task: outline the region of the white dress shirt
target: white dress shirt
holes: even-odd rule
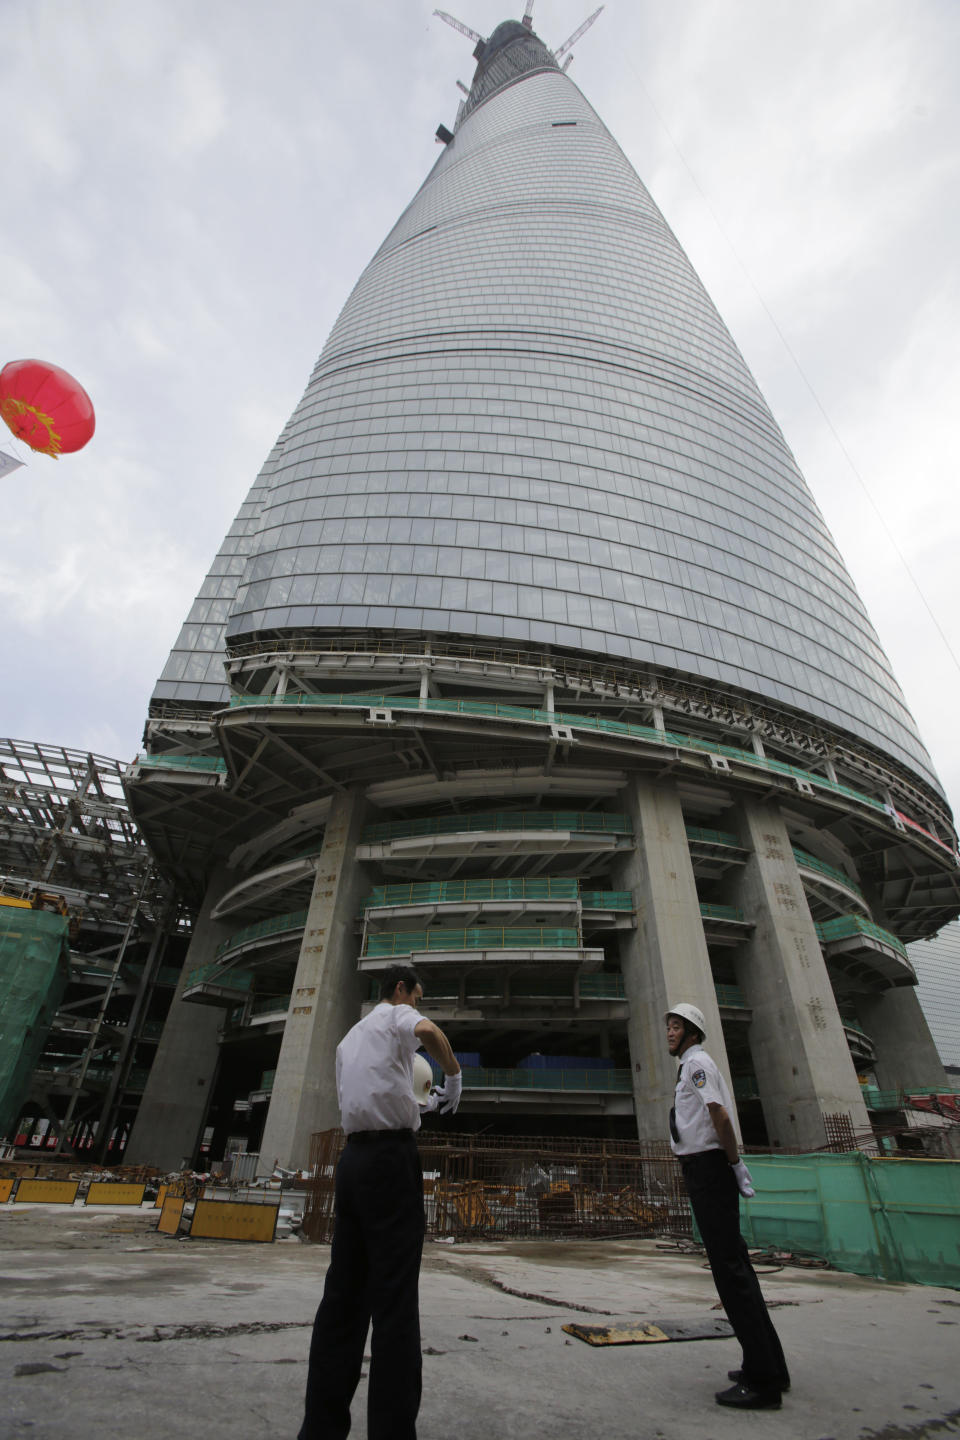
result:
[[[732,1118],[733,1109],[726,1083],[716,1064],[700,1044],[694,1044],[683,1054],[675,1095],[675,1122],[680,1138],[678,1142],[671,1137],[671,1147],[674,1153],[683,1156],[708,1150],[722,1148],[708,1108],[710,1102],[723,1105]]]
[[[420,1110],[413,1093],[413,1057],[420,1043],[414,1032],[422,1017],[412,1005],[381,1002],[349,1031],[336,1049],[336,1072],[342,1127],[347,1135],[356,1131],[404,1129],[417,1130],[420,1126]]]

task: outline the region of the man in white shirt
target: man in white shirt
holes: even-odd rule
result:
[[[360,1377],[368,1326],[372,1328],[368,1400],[368,1440],[415,1440],[421,1385],[418,1280],[425,1226],[422,1175],[414,1134],[420,1125],[420,1110],[413,1091],[413,1056],[421,1044],[443,1068],[446,1084],[433,1092],[425,1108],[451,1114],[458,1108],[462,1084],[459,1064],[443,1031],[416,1011],[423,992],[417,973],[408,965],[393,965],[383,974],[378,1005],[349,1031],[337,1048],[337,1087],[346,1144],[336,1172],[334,1232],[323,1297],[315,1321],[310,1352],[304,1420],[297,1440],[344,1440],[350,1428],[350,1405]]]
[[[724,1077],[703,1047],[706,1026],[701,1010],[683,1001],[665,1014],[669,1053],[681,1060],[670,1118],[671,1148],[679,1156],[693,1213],[702,1238],[721,1302],[744,1352],[741,1369],[729,1372],[733,1387],[715,1394],[718,1404],[741,1409],[780,1408],[782,1392],[790,1388],[790,1380],[781,1345],[771,1321],[739,1227],[739,1195],[753,1196],[752,1178],[741,1156],[731,1114],[733,1108]]]

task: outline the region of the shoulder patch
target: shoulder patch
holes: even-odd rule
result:
[[[704,1069],[697,1069],[691,1076],[692,1082],[696,1088],[703,1088],[706,1081],[706,1075]]]

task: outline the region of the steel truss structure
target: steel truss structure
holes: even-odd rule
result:
[[[127,807],[122,790],[122,768],[118,760],[52,745],[2,738],[0,752],[0,896],[67,914],[70,928],[70,980],[24,1102],[19,1134],[25,1142],[34,1134],[44,1149],[79,1150],[101,1160],[116,1156],[135,1113],[172,991],[189,924],[168,882],[161,877]]]

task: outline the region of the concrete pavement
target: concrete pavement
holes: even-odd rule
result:
[[[563,1323],[715,1318],[715,1291],[702,1259],[647,1241],[596,1243],[555,1241],[465,1245],[427,1244],[421,1283],[424,1383],[419,1440],[586,1440],[742,1440],[923,1440],[960,1433],[960,1292],[884,1283],[837,1273],[786,1268],[761,1277],[793,1374],[793,1387],[781,1411],[741,1415],[718,1408],[712,1397],[740,1356],[734,1339],[595,1349],[562,1333]],[[310,1330],[329,1250],[291,1239],[263,1245],[170,1238],[156,1234],[157,1211],[23,1205],[0,1208],[0,1437],[4,1440],[164,1440],[189,1433],[210,1440],[297,1435]],[[365,1435],[363,1385],[354,1406],[354,1434]]]

